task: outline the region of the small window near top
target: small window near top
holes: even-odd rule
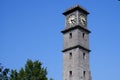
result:
[[[85,37],[85,33],[82,34],[83,38]]]
[[[69,33],[69,39],[73,38],[72,37],[72,33]]]

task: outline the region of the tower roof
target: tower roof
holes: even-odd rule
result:
[[[72,12],[77,10],[80,11],[84,12],[85,14],[89,14],[89,12],[85,9],[79,5],[76,5],[72,7],[67,9],[63,14],[64,15],[66,15]]]

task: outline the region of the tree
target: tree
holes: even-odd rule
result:
[[[47,72],[46,68],[42,67],[42,63],[37,60],[33,62],[32,60],[28,59],[25,65],[25,67],[20,69],[18,73],[17,70],[11,70],[10,79],[11,80],[47,80],[49,79],[45,76],[47,76]]]
[[[50,80],[55,80],[52,78],[50,78]]]
[[[9,80],[8,73],[9,73],[9,69],[8,68],[4,68],[0,63],[0,80]]]

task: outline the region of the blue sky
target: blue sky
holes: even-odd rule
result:
[[[92,51],[90,54],[90,66],[93,80],[120,80],[120,47],[120,15],[120,1],[116,0],[62,0],[10,0],[0,0],[0,63],[2,63],[2,65],[11,69],[15,69],[19,70],[22,66],[23,67],[26,62],[27,58],[34,60],[39,60],[44,63],[43,64],[44,67],[47,67],[48,73],[48,77],[51,77],[55,79],[53,80],[62,80],[62,51],[61,53],[63,43],[62,34],[59,32],[64,29],[64,17],[62,14],[66,9],[76,4],[80,4],[83,7],[87,9],[90,13],[88,17],[88,25],[89,29],[93,32],[90,35],[90,48]]]

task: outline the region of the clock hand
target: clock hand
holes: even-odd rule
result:
[[[71,20],[72,23],[75,23],[75,20]]]
[[[85,24],[85,20],[83,20],[84,25]]]

